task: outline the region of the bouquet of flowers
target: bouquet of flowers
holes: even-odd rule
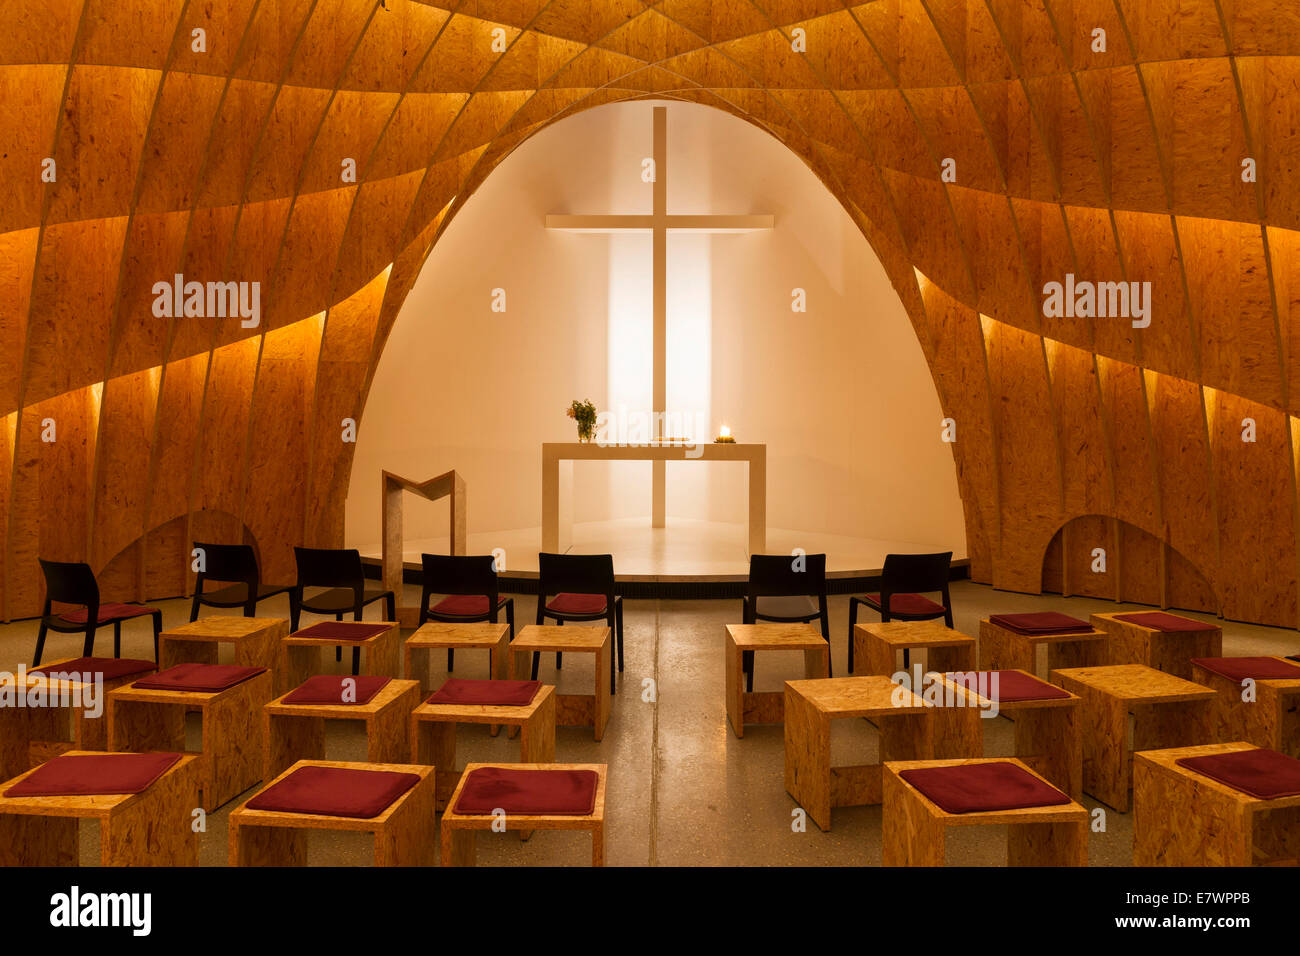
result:
[[[585,442],[590,441],[594,435],[597,413],[594,404],[589,401],[582,401],[574,400],[566,411],[567,416],[577,421],[579,440]]]

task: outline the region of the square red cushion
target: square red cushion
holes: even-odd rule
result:
[[[468,773],[454,811],[460,814],[489,815],[500,809],[507,814],[536,815],[589,815],[594,811],[598,780],[597,772],[590,770],[547,770],[486,767]]]
[[[490,602],[488,595],[450,595],[445,597],[430,608],[431,612],[451,616],[468,617],[488,615]],[[498,607],[504,606],[507,599],[503,597],[498,597]]]
[[[28,672],[50,674],[55,673],[73,675],[70,679],[92,682],[97,674],[101,674],[104,681],[157,670],[153,662],[137,659],[125,659],[90,657],[81,657],[64,663],[48,665],[33,669]]]
[[[546,605],[546,609],[555,612],[569,614],[602,614],[606,612],[606,596],[599,594],[560,593]]]
[[[896,593],[890,596],[890,613],[904,615],[931,615],[938,616],[945,613],[945,607],[919,594],[907,593]],[[879,593],[866,595],[867,602],[877,609],[881,609],[881,597]]]
[[[1094,629],[1087,622],[1059,612],[1035,612],[1012,614],[990,615],[990,622],[1017,633],[1026,634],[1051,634],[1089,632]]]
[[[1031,700],[1062,699],[1069,697],[1068,692],[1029,675],[1013,670],[949,673],[944,675],[962,686],[990,700],[1008,703]],[[992,679],[996,675],[996,686]]]
[[[1178,759],[1176,763],[1235,789],[1261,799],[1272,799],[1300,794],[1300,760],[1269,749],[1253,749],[1227,753]]]
[[[1300,679],[1300,667],[1272,657],[1246,657],[1192,658],[1192,662],[1211,672],[1237,682],[1249,679],[1261,680],[1274,679]]]
[[[1071,802],[1068,796],[1017,765],[1006,762],[983,763],[907,770],[900,773],[901,777],[944,811],[955,814],[1033,808],[1067,804]]]
[[[1216,625],[1163,612],[1138,612],[1138,613],[1116,614],[1114,619],[1161,631],[1208,631],[1216,629]]]
[[[542,685],[540,681],[448,679],[439,689],[429,697],[427,702],[438,704],[464,704],[510,706],[523,706],[531,703]]]
[[[149,677],[133,682],[132,686],[139,689],[211,692],[224,690],[266,672],[267,668],[197,663],[182,663],[174,666]]]
[[[40,766],[25,779],[4,792],[5,797],[135,794],[147,788],[182,757],[179,753],[64,755],[55,757]]]
[[[331,675],[312,676],[296,689],[282,699],[281,704],[323,704],[360,705],[368,703],[385,686],[390,682],[392,678],[381,676],[359,676],[347,677]],[[344,700],[344,681],[354,681],[352,699]]]
[[[310,766],[299,768],[280,781],[266,788],[246,803],[247,809],[367,819],[378,816],[420,781],[418,774],[387,771]]]
[[[291,636],[332,641],[363,641],[387,631],[392,625],[379,623],[349,622],[327,622],[318,623],[297,631]]]
[[[97,617],[97,624],[108,623],[117,620],[124,620],[154,613],[157,609],[139,605],[116,603],[108,603],[99,605]],[[70,623],[81,624],[86,623],[88,616],[88,608],[84,608],[60,614],[60,618]]]

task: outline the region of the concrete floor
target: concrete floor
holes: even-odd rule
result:
[[[744,740],[735,738],[727,724],[723,696],[723,625],[740,620],[739,601],[628,601],[625,610],[626,665],[603,742],[594,743],[590,729],[558,728],[557,761],[608,763],[606,853],[607,865],[880,865],[881,856],[880,807],[835,809],[832,832],[823,833],[809,820],[806,832],[792,832],[793,802],[783,788],[783,733],[781,725],[747,726]],[[1110,601],[1011,594],[963,581],[952,588],[957,629],[977,635],[979,619],[990,613],[1058,609],[1085,619],[1090,612],[1124,609]],[[590,859],[590,839],[582,833],[538,832],[525,844],[514,834],[481,834],[478,845],[479,864],[524,865],[586,865]],[[1224,622],[1224,654],[1296,654],[1300,638],[1294,631]],[[986,827],[953,830],[947,860],[953,865],[998,866],[1006,864],[1004,834]],[[1089,851],[1091,865],[1128,865],[1131,861],[1131,816],[1105,809],[1106,832],[1092,833]],[[364,836],[320,834],[310,840],[309,859],[313,865],[369,865],[371,852]],[[833,724],[833,763],[866,763],[876,758],[877,734],[867,721],[838,721]],[[461,727],[458,760],[518,760],[517,742],[488,736],[486,727]],[[566,692],[589,692],[593,680],[591,658],[569,654],[560,673],[545,656],[539,677]],[[12,671],[20,661],[30,662],[37,626],[31,621],[0,626],[0,668]],[[206,866],[227,864],[226,817],[251,791],[208,816],[200,860]],[[779,689],[783,680],[803,677],[801,653],[760,655],[755,689]],[[327,750],[330,759],[364,760],[364,738],[348,724],[330,722]],[[848,597],[831,598],[834,670],[845,674]],[[127,625],[122,656],[152,658],[150,631],[146,619]],[[1011,753],[1013,724],[1000,717],[985,724],[986,755]],[[457,654],[456,677],[487,677],[486,652]],[[46,646],[46,661],[80,654],[80,637],[51,635]],[[188,620],[188,601],[152,602],[164,610],[164,628]],[[98,860],[98,836],[93,823],[82,827],[82,863],[93,864]],[[516,596],[517,621],[528,622],[535,612],[534,597]],[[261,605],[262,616],[287,616],[287,600],[279,598]],[[198,726],[190,724],[190,748],[198,748]],[[97,648],[111,654],[111,630]],[[418,604],[418,591],[412,590],[406,601]],[[1089,809],[1100,805],[1085,796]]]

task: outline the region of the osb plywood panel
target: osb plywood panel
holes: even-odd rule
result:
[[[105,576],[108,598],[183,592],[190,539],[197,533],[255,542],[265,567],[291,569],[294,543],[339,544],[352,457],[340,421],[362,418],[366,390],[392,326],[428,252],[464,202],[514,145],[581,109],[655,95],[720,108],[771,131],[824,181],[873,245],[911,315],[946,416],[958,422],[954,450],[975,578],[1031,592],[1058,580],[1067,590],[1210,610],[1247,620],[1296,625],[1295,481],[1300,341],[1300,9],[1268,0],[892,0],[855,4],[813,0],[486,0],[468,4],[387,0],[232,0],[217,5],[151,0],[56,0],[0,7],[0,337],[1,614],[12,619],[39,609],[38,552],[85,558]],[[154,315],[154,284],[179,274],[194,282],[259,282],[261,316]],[[1045,283],[1150,282],[1150,325],[1134,329],[1129,316],[1043,314]],[[1117,560],[1101,577],[1090,571],[1095,545]],[[60,443],[41,442],[41,421],[60,420]],[[341,158],[356,159],[357,182],[341,180]],[[1242,417],[1257,420],[1256,441],[1241,442]]]

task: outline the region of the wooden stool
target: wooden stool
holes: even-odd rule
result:
[[[1054,669],[1101,666],[1109,662],[1107,658],[1106,632],[1096,629],[1064,633],[1022,633],[986,619],[981,620],[978,658],[980,671],[1003,670],[1017,670],[1044,677]],[[1037,649],[1041,646],[1046,648],[1047,668],[1040,672],[1036,665]]]
[[[106,714],[108,692],[133,681],[154,669],[153,662],[140,661],[140,670],[102,681],[102,688],[78,681],[50,680],[47,674],[60,674],[60,666],[82,658],[69,658],[41,666],[41,672],[34,673],[21,669],[13,693],[27,695],[34,690],[42,692],[46,703],[38,708],[0,705],[0,780],[7,780],[69,750],[84,751],[104,751],[109,749]],[[88,716],[86,704],[88,693],[94,706],[88,709],[100,711],[97,716]]]
[[[109,750],[139,752],[185,750],[185,716],[191,708],[201,713],[202,741],[199,757],[199,772],[204,810],[215,810],[262,779],[262,729],[259,725],[261,709],[271,699],[272,675],[266,671],[222,691],[210,692],[141,689],[128,684],[108,694]]]
[[[199,804],[199,763],[196,757],[184,756],[142,792],[134,794],[3,797],[2,793],[32,773],[34,768],[0,785],[0,866],[78,866],[78,819],[86,818],[100,821],[100,865],[106,867],[135,866],[197,866],[200,836],[192,827],[192,812]],[[75,756],[91,753],[73,750],[66,755]]]
[[[725,672],[727,713],[735,736],[743,738],[745,723],[778,723],[783,721],[785,698],[785,691],[744,691],[743,659],[745,652],[772,651],[800,651],[804,653],[806,679],[827,678],[829,673],[829,644],[814,625],[805,623],[759,623],[755,624],[727,624]]]
[[[405,673],[408,678],[419,681],[422,692],[426,694],[431,691],[431,657],[434,650],[488,649],[489,653],[489,676],[494,679],[506,679],[508,668],[509,624],[505,623],[451,623],[430,621],[418,628],[405,642]]]
[[[567,653],[586,653],[594,655],[595,692],[590,695],[557,694],[555,721],[558,726],[593,726],[595,741],[602,740],[610,715],[614,683],[613,659],[611,655],[611,630],[607,627],[530,625],[523,628],[510,644],[510,678],[515,679],[528,679],[519,675],[532,672],[530,654],[534,652]],[[602,675],[607,667],[611,670],[609,695],[604,692]]]
[[[1294,757],[1300,757],[1300,678],[1254,678],[1255,699],[1249,702],[1242,699],[1244,689],[1240,681],[1211,670],[1214,662],[1197,659],[1191,662],[1194,681],[1215,691],[1216,695],[1211,706],[1212,739],[1216,741],[1246,741],[1259,747],[1276,750]],[[1284,658],[1270,658],[1282,664],[1292,664],[1300,672],[1300,664]]]
[[[1032,773],[1022,762],[1013,758],[887,762],[884,769],[882,818],[884,866],[944,866],[948,827],[969,826],[1003,826],[1007,828],[1008,866],[1087,866],[1088,810],[1073,800],[1066,804],[1021,809],[959,813],[947,813],[899,775],[903,772],[915,769],[1008,762]]]
[[[997,712],[1014,720],[1015,756],[1033,771],[1076,800],[1081,799],[1083,790],[1083,740],[1080,716],[1080,698],[1064,690],[1065,697],[1016,700],[999,699],[996,703]],[[979,683],[973,688],[942,675],[934,675],[943,687],[946,701],[951,699],[956,706],[937,706],[934,711],[935,756],[941,758],[978,757],[983,755],[983,712],[995,706],[994,702],[977,692]],[[1037,681],[1035,675],[1025,671],[1014,671],[1025,678]]]
[[[281,664],[280,643],[289,633],[288,619],[248,617],[224,615],[207,618],[162,631],[159,636],[159,669],[163,670],[181,663],[218,663],[219,644],[233,644],[233,663],[242,666],[266,667],[275,676]]]
[[[421,703],[410,715],[409,728],[410,756],[412,763],[437,766],[437,810],[444,810],[461,777],[461,771],[456,770],[456,733],[459,722],[509,726],[511,737],[517,732],[520,737],[520,763],[540,765],[553,762],[555,753],[556,695],[554,686],[543,684],[530,704],[518,706],[467,704]]]
[[[1108,659],[1111,664],[1142,664],[1187,680],[1192,680],[1191,659],[1195,657],[1219,657],[1222,652],[1222,628],[1217,626],[1202,630],[1203,624],[1175,615],[1168,616],[1198,625],[1198,629],[1180,630],[1161,630],[1118,618],[1132,614],[1145,612],[1092,613],[1090,620],[1093,626],[1109,634]]]
[[[301,768],[318,767],[416,774],[421,781],[400,796],[379,815],[371,818],[351,817],[250,809],[246,803],[230,813],[229,821],[229,862],[231,866],[307,866],[307,830],[366,832],[373,833],[375,866],[431,866],[435,852],[434,768],[404,764],[342,762],[318,760],[299,760],[260,790],[259,794]]]
[[[319,760],[325,757],[325,720],[353,720],[363,722],[367,740],[367,761],[374,763],[395,763],[405,760],[407,755],[406,726],[409,715],[419,702],[418,682],[407,680],[391,680],[364,704],[283,703],[287,693],[263,706],[263,751],[262,780],[271,780],[299,760]]]
[[[897,651],[925,648],[927,654],[927,670],[939,672],[967,671],[975,669],[975,639],[946,626],[942,620],[925,621],[898,621],[857,624],[854,629],[855,659],[866,663],[867,673],[889,677],[898,672]]]
[[[1238,866],[1289,864],[1300,862],[1300,795],[1262,800],[1176,763],[1181,759],[1257,749],[1245,742],[1232,742],[1134,753],[1134,841],[1133,862],[1134,866]]]
[[[360,640],[349,640],[336,637],[319,636],[309,633],[316,625],[304,628],[282,639],[282,658],[276,691],[280,695],[302,684],[307,678],[323,671],[322,652],[325,647],[347,646],[361,649],[360,674],[400,678],[400,625],[394,622],[317,622],[334,625],[339,623],[369,625],[384,623],[387,629]]]
[[[832,807],[880,804],[882,765],[887,760],[929,759],[933,757],[933,731],[929,707],[921,698],[883,676],[856,677],[787,681],[784,689],[785,789],[824,832],[830,829]],[[867,718],[878,728],[880,739],[880,761],[872,764],[832,767],[830,761],[830,735],[832,719]]]
[[[454,809],[470,773],[478,769],[505,766],[513,769],[550,770],[593,770],[598,777],[594,808],[589,815],[535,815],[507,814],[504,818],[505,829],[529,832],[537,829],[564,830],[590,830],[592,838],[592,867],[604,867],[604,817],[607,764],[517,764],[507,765],[470,763],[465,769],[443,815],[441,827],[441,866],[471,866],[475,864],[477,831],[492,830],[499,817],[490,814],[470,815],[456,813]]]
[[[1083,791],[1121,812],[1129,810],[1133,751],[1184,745],[1208,739],[1212,690],[1144,665],[1125,664],[1099,667],[1058,670],[1052,673],[1052,682],[1081,698],[1082,721],[1088,729],[1083,741]],[[1131,747],[1128,732],[1130,714],[1134,721]]]

